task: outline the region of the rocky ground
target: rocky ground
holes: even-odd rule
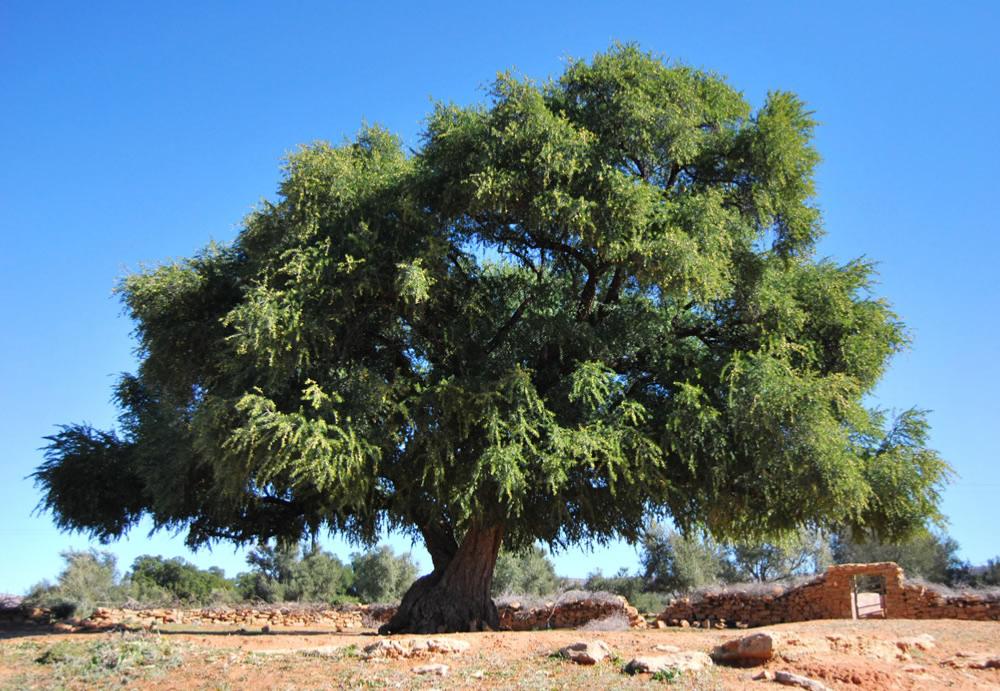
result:
[[[600,689],[666,685],[677,689],[778,689],[782,688],[843,689],[1000,689],[1000,622],[884,620],[874,621],[824,620],[746,630],[657,629],[616,631],[564,630],[380,638],[373,633],[336,633],[320,629],[258,631],[167,625],[158,633],[117,632],[61,634],[37,627],[0,629],[0,688],[298,689],[303,688],[461,688]]]

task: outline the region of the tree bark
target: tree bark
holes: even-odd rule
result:
[[[405,594],[399,607],[390,621],[379,629],[379,634],[412,633],[431,633],[477,631],[499,628],[499,615],[490,595],[494,569],[503,535],[503,527],[474,525],[467,532],[453,557],[446,560],[438,551],[434,570],[416,581]]]

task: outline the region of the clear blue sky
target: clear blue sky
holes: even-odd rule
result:
[[[723,74],[755,104],[771,89],[794,90],[814,108],[821,123],[816,143],[825,160],[818,171],[819,198],[829,231],[820,252],[843,261],[861,254],[881,261],[881,289],[912,329],[913,349],[897,358],[873,402],[893,410],[916,405],[931,410],[932,442],[959,473],[943,500],[964,557],[978,563],[1000,553],[997,535],[1000,470],[997,465],[1000,375],[997,271],[1000,261],[997,227],[1000,100],[1000,2],[803,3],[635,3],[557,2],[471,3],[54,2],[7,0],[0,5],[0,324],[0,592],[18,592],[59,571],[59,550],[89,546],[85,536],[58,534],[48,516],[31,516],[39,495],[26,477],[40,461],[41,440],[60,422],[114,423],[109,390],[117,372],[134,368],[130,326],[110,292],[120,275],[143,264],[191,254],[210,240],[229,241],[252,206],[277,188],[280,158],[299,143],[349,137],[365,119],[386,125],[414,146],[432,99],[476,102],[497,70],[512,68],[539,79],[560,73],[566,56],[587,57],[620,39]],[[218,564],[232,574],[243,567],[242,556],[225,544],[191,557],[178,537],[139,530],[111,547],[125,567],[140,553],[188,556],[201,565]],[[566,576],[637,567],[636,551],[625,544],[590,552],[575,550],[557,556],[557,569]],[[329,546],[345,557],[350,547],[330,540]]]

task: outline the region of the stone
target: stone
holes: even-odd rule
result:
[[[686,651],[657,656],[642,656],[634,658],[626,664],[624,671],[629,674],[644,673],[655,673],[668,670],[687,671],[700,671],[713,665],[712,660],[706,653],[694,651]]]
[[[558,652],[559,655],[578,664],[588,665],[592,665],[602,661],[611,655],[611,649],[604,641],[598,640],[592,641],[578,641],[562,648]]]
[[[780,642],[780,638],[777,634],[770,632],[759,632],[728,641],[716,647],[711,654],[712,659],[717,663],[744,666],[753,666],[765,663],[773,657]]]
[[[661,652],[668,653],[677,653],[682,650],[678,647],[673,645],[665,644],[658,644],[654,646],[654,650]]]
[[[426,647],[432,652],[436,652],[456,654],[468,651],[472,645],[467,641],[459,639],[426,639]]]
[[[447,676],[449,669],[448,665],[437,663],[433,663],[415,667],[411,670],[415,673],[423,675],[428,674],[440,676]]]
[[[821,683],[812,679],[786,671],[776,671],[774,674],[774,681],[778,683],[790,686],[795,686],[812,691],[831,691],[828,687]]]
[[[981,654],[959,653],[955,656],[945,660],[940,663],[941,665],[955,668],[964,667],[972,669],[1000,669],[1000,655],[996,654]]]
[[[664,629],[668,628],[668,625],[662,620],[657,619],[659,620],[656,620],[655,625],[657,629]]]
[[[457,639],[430,638],[428,639],[415,639],[402,641],[385,639],[380,640],[364,648],[363,653],[365,658],[407,658],[432,653],[457,654],[470,650],[471,645],[468,641]]]
[[[363,648],[363,656],[367,658],[380,658],[385,657],[389,658],[406,657],[410,651],[410,647],[404,647],[399,641],[388,640],[383,639]]]
[[[908,652],[913,649],[924,651],[928,651],[936,647],[936,642],[933,636],[929,634],[922,634],[917,636],[901,639],[896,641],[896,645],[902,652]]]

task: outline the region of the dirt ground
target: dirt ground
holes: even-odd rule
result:
[[[604,689],[665,686],[680,689],[784,689],[775,682],[751,680],[762,670],[785,670],[814,679],[833,689],[1000,689],[1000,669],[973,669],[968,666],[984,656],[1000,657],[1000,623],[945,620],[828,620],[771,626],[748,631],[683,629],[616,631],[571,630],[461,634],[434,637],[467,641],[472,646],[462,653],[432,653],[404,659],[365,659],[364,648],[380,639],[372,633],[351,634],[317,630],[280,630],[268,633],[178,626],[153,633],[54,634],[37,629],[0,629],[0,688],[268,689],[379,688]],[[628,676],[621,671],[624,663],[638,655],[657,655],[656,645],[672,645],[684,650],[708,652],[722,642],[754,631],[779,631],[783,640],[778,656],[759,668],[712,667],[704,671]],[[551,654],[576,640],[605,640],[615,657],[593,666],[580,666]],[[926,634],[933,636],[933,648],[902,651],[898,641]],[[448,666],[447,675],[417,674],[413,669],[437,662]],[[418,637],[393,637],[403,641]]]

